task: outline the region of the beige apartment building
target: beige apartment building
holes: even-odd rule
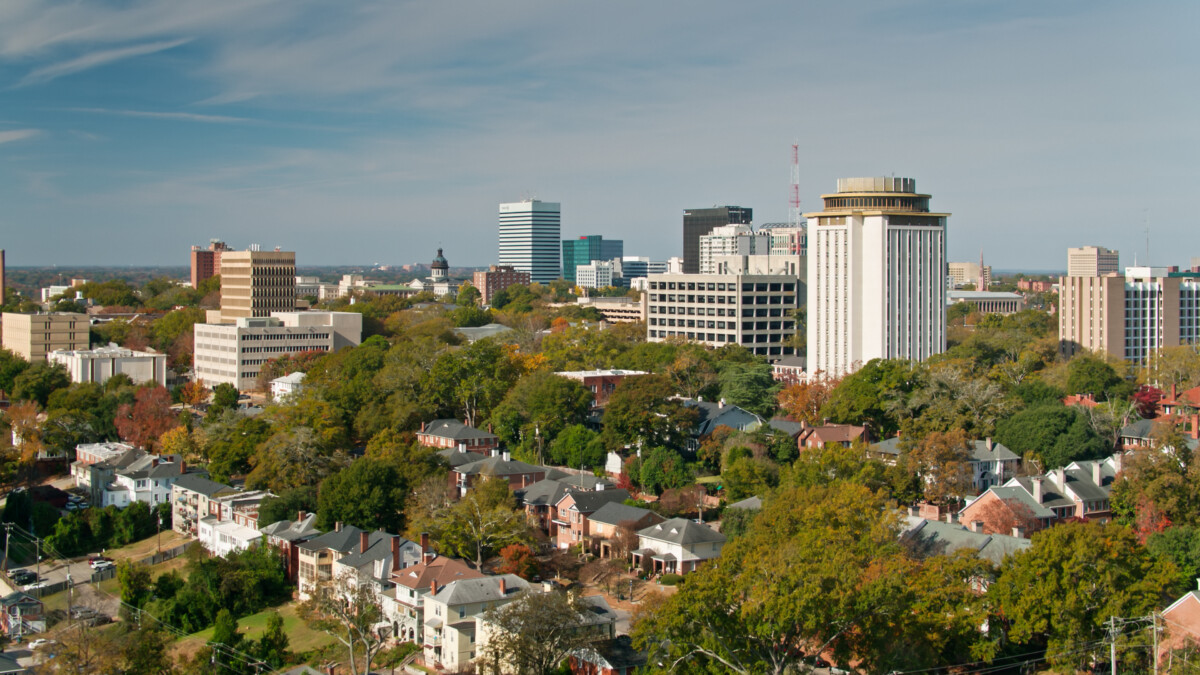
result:
[[[1200,339],[1200,272],[1181,272],[1175,267],[1129,267],[1123,275],[1114,273],[1102,276],[1067,276],[1060,279],[1060,351],[1068,357],[1085,349],[1105,353],[1131,361],[1142,362],[1160,348],[1197,343]]]
[[[2,316],[3,347],[31,362],[45,361],[49,353],[58,350],[86,350],[89,345],[89,321],[87,315],[72,313],[52,313],[22,314],[5,312]]]
[[[975,285],[977,291],[986,291],[990,286],[992,279],[992,267],[988,265],[981,266],[976,262],[949,262],[946,267],[951,287],[958,288],[967,284]],[[979,285],[982,271],[983,287]]]
[[[1088,277],[1119,273],[1119,255],[1118,251],[1096,246],[1085,246],[1068,249],[1068,276],[1074,277],[1079,276]]]
[[[221,288],[221,322],[231,322],[238,318],[267,317],[273,312],[290,312],[296,309],[295,252],[247,250],[249,251],[223,251],[220,260]]]

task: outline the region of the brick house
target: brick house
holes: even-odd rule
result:
[[[628,490],[621,489],[606,489],[591,491],[568,489],[555,505],[552,521],[557,527],[555,542],[557,548],[566,549],[573,545],[581,545],[586,547],[590,535],[589,516],[604,506],[611,503],[620,503],[629,498]]]
[[[618,544],[615,540],[619,537],[619,532],[622,527],[630,528],[634,533],[663,521],[663,517],[650,510],[631,506],[618,502],[610,502],[602,506],[588,517],[589,530],[588,547],[591,552],[601,558],[614,557]],[[630,544],[636,545],[635,541]]]
[[[870,442],[870,435],[866,427],[862,426],[835,424],[830,424],[815,426],[800,422],[802,427],[797,439],[798,448],[802,450],[809,448],[822,448],[828,445],[834,445],[848,448],[852,446],[855,441]]]
[[[289,520],[279,521],[259,529],[266,538],[267,544],[279,551],[285,562],[285,572],[289,581],[296,582],[298,578],[299,558],[299,545],[322,534],[315,526],[316,514],[310,514],[300,511],[294,521]]]
[[[980,523],[983,532],[1007,534],[1017,525],[1030,533],[1071,518],[1108,522],[1112,518],[1110,496],[1111,485],[1121,468],[1121,456],[1118,454],[1103,460],[1078,461],[1039,476],[1012,478],[1001,486],[993,486],[958,512],[961,523]]]
[[[784,357],[772,364],[772,378],[777,382],[783,383],[785,386],[799,383],[806,380],[806,357],[793,355]]]
[[[1011,477],[1015,476],[1021,464],[1021,458],[1002,444],[994,442],[990,437],[985,439],[970,441],[969,459],[972,475],[973,495],[977,495],[990,487],[1002,484]],[[894,464],[901,454],[901,437],[894,437],[869,446],[869,452],[872,457],[877,457],[890,464]]]
[[[1193,590],[1182,596],[1161,612],[1166,625],[1163,638],[1159,645],[1159,663],[1163,664],[1166,672],[1173,672],[1172,667],[1173,656],[1171,652],[1185,648],[1200,645],[1200,590]]]
[[[629,378],[649,374],[645,371],[608,369],[605,370],[571,371],[555,372],[558,376],[578,381],[593,394],[593,408],[604,408],[616,387]]]
[[[479,430],[455,419],[438,419],[427,423],[423,423],[421,429],[416,435],[419,442],[424,445],[436,448],[460,448],[485,454],[489,451],[499,447],[499,438],[492,433]]]
[[[493,454],[485,459],[463,464],[450,470],[450,476],[459,496],[464,496],[473,484],[484,478],[492,477],[505,479],[509,484],[510,492],[523,489],[546,478],[548,469],[512,459],[508,452],[500,452],[493,450]]]

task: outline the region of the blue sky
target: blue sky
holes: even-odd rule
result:
[[[1098,244],[1121,249],[1123,263],[1145,262],[1145,223],[1151,230],[1154,264],[1185,264],[1200,253],[1192,195],[1200,181],[1196,30],[1200,2],[910,0],[847,2],[540,2],[308,2],[301,0],[141,0],[73,2],[0,1],[0,241],[10,265],[186,264],[188,247],[217,237],[240,249],[251,243],[295,249],[300,265],[426,262],[440,244],[453,265],[483,265],[496,261],[496,203],[530,196],[563,203],[563,237],[592,234],[624,239],[627,255],[679,256],[682,210],[719,204],[751,206],[759,223],[786,220],[791,143],[800,144],[803,210],[816,210],[839,176],[912,176],[937,211],[950,211],[950,258],[973,261],[982,247],[989,263],[1001,268],[1062,269],[1068,245]]]

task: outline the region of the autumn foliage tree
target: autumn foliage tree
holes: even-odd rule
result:
[[[202,380],[198,379],[181,386],[179,390],[179,397],[181,402],[188,406],[195,407],[206,401],[208,397],[209,392]]]
[[[118,407],[115,419],[115,426],[122,439],[139,447],[147,449],[155,447],[160,437],[169,430],[178,425],[178,419],[170,409],[171,401],[168,391],[162,386],[144,387],[137,390],[133,404],[123,404]]]
[[[956,500],[970,493],[973,486],[973,473],[971,465],[971,441],[967,439],[965,431],[958,429],[950,432],[932,432],[911,447],[903,459],[909,469],[921,478],[925,499],[934,503],[943,503]]]
[[[790,385],[781,390],[778,395],[778,403],[790,419],[813,425],[818,424],[822,421],[821,410],[829,400],[832,393],[840,382],[840,378],[832,378],[818,371],[808,381]]]
[[[501,562],[494,571],[498,574],[514,574],[526,580],[531,580],[539,574],[539,564],[531,548],[524,544],[511,544],[500,551]]]

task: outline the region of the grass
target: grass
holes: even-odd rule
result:
[[[289,636],[289,649],[294,652],[301,653],[321,648],[334,642],[334,638],[323,632],[310,629],[298,615],[296,602],[267,610],[238,619],[239,630],[246,639],[257,639],[265,630],[269,614],[277,610],[283,620],[284,631]],[[201,646],[211,639],[214,629],[211,627],[182,639],[183,642],[194,642]]]
[[[143,559],[155,554],[158,549],[157,536],[151,536],[145,539],[121,547],[106,550],[104,555],[117,561],[125,559]],[[161,534],[161,550],[167,550],[190,541],[189,537],[171,530],[164,530]]]
[[[721,481],[721,475],[716,475],[714,476],[706,476],[698,478],[694,481],[698,484],[719,484]]]

